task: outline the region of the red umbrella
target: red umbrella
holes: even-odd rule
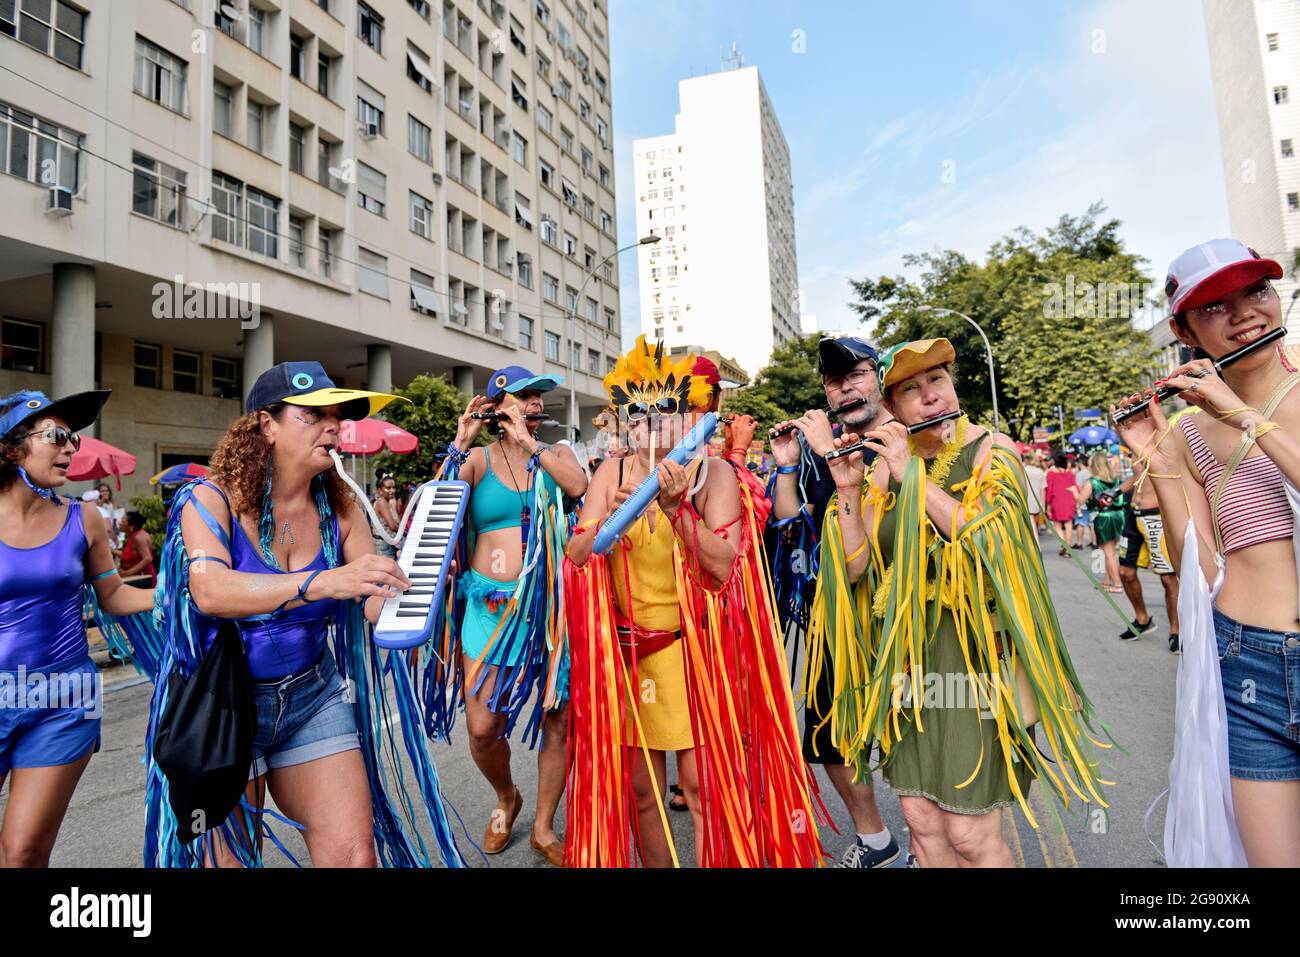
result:
[[[118,477],[117,486],[120,491],[120,476],[133,474],[136,467],[136,457],[107,443],[89,436],[82,435],[80,449],[73,455],[67,475],[68,479],[73,481],[94,480],[112,475]]]
[[[345,422],[340,431],[340,442],[337,449],[341,454],[368,455],[380,452],[385,446],[390,451],[397,454],[410,454],[418,447],[418,439],[410,433],[390,423],[372,418],[367,418],[362,420]]]

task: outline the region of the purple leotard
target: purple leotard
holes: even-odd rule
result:
[[[283,612],[273,619],[235,619],[245,643],[252,678],[257,681],[274,681],[305,671],[315,665],[326,647],[329,620],[336,610],[336,601],[321,599]],[[284,574],[267,566],[258,549],[232,515],[231,519],[232,531],[230,542],[231,565],[234,571],[261,574]],[[218,625],[216,619],[200,614],[198,618],[202,633],[201,646],[205,652],[216,636]],[[323,570],[327,567],[323,548],[310,564],[293,572]],[[340,534],[336,517],[332,523],[336,543]]]
[[[88,654],[88,642],[82,617],[85,558],[88,547],[79,501],[66,502],[67,513],[62,528],[49,543],[32,548],[16,548],[0,542],[0,670],[15,671],[21,667],[32,670]]]

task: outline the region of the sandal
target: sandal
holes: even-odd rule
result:
[[[667,808],[672,811],[681,812],[690,810],[684,798],[684,793],[678,785],[671,785],[669,789],[672,795],[666,803]]]

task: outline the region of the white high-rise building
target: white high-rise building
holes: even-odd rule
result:
[[[546,401],[554,419],[594,432],[589,420],[606,402],[602,379],[621,353],[608,26],[606,0],[0,0],[0,395],[31,387],[58,395],[98,387],[114,390],[98,424],[98,436],[138,457],[122,497],[147,491],[149,475],[176,462],[206,460],[258,374],[278,361],[316,359],[339,385],[387,390],[423,373],[443,375],[465,392],[483,392],[493,369],[516,364],[568,378]],[[200,285],[210,294],[201,309],[188,291]],[[548,426],[546,442],[566,435]]]
[[[648,338],[661,338],[669,345],[716,349],[734,358],[752,377],[767,362],[774,348],[801,334],[791,172],[788,146],[756,67],[748,67],[685,80],[679,84],[679,105],[674,134],[634,141],[637,236],[657,235],[662,241],[638,249],[642,329]]]
[[[1294,0],[1205,0],[1204,8],[1225,173],[1232,234],[1266,257],[1282,262],[1288,277],[1275,285],[1281,295],[1284,315],[1298,289],[1296,274],[1300,261],[1300,94],[1300,4]],[[1300,341],[1300,324],[1293,326],[1288,341]],[[1189,237],[1188,245],[1207,237]]]

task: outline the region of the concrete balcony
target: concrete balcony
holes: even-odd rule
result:
[[[237,78],[268,99],[278,103],[281,96],[282,68],[277,64],[261,56],[220,30],[214,30],[215,43],[214,54],[214,63],[217,69],[230,76]]]

